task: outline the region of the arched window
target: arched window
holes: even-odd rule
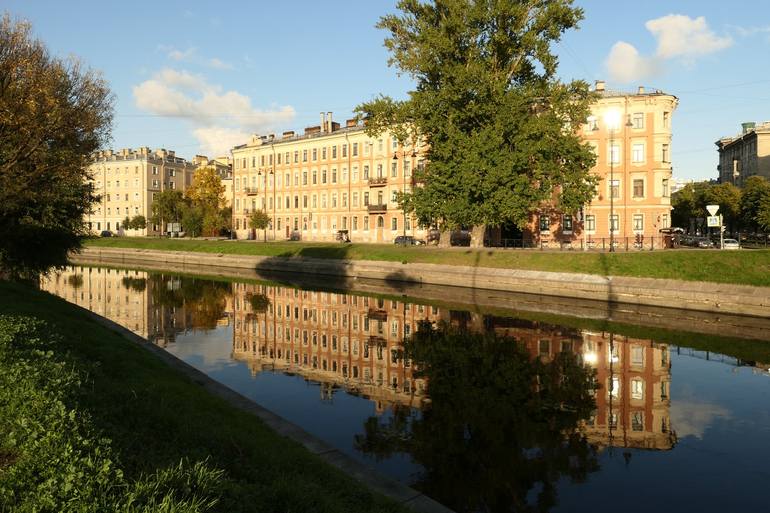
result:
[[[384,219],[382,216],[378,216],[377,223],[377,227],[379,228],[383,228],[384,226]]]

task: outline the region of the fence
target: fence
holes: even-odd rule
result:
[[[664,235],[653,237],[636,236],[632,237],[616,237],[612,240],[608,237],[592,237],[567,241],[551,240],[538,240],[522,238],[514,239],[501,239],[497,241],[485,240],[485,246],[512,249],[518,248],[547,250],[578,251],[590,250],[595,251],[610,251],[611,244],[614,244],[615,251],[648,251],[676,247],[672,237]]]

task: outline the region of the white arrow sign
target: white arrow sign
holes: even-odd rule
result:
[[[716,216],[717,213],[719,209],[719,205],[707,205],[706,208],[708,212],[709,212],[711,216]]]

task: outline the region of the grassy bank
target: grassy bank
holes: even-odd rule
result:
[[[648,252],[606,253],[573,251],[555,252],[532,250],[504,250],[457,248],[443,249],[432,247],[400,247],[391,245],[322,243],[232,241],[214,241],[146,238],[107,238],[87,240],[86,247],[114,247],[268,256],[298,256],[331,259],[369,260],[458,265],[610,275],[659,278],[770,286],[770,250],[713,251],[707,250],[665,250]]]
[[[0,511],[274,511],[401,511],[399,506],[373,493],[292,442],[275,434],[257,419],[208,394],[139,347],[94,322],[61,299],[14,284],[0,281]]]

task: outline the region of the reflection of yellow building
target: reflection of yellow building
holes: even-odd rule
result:
[[[435,307],[404,303],[399,301],[328,292],[305,291],[284,287],[234,284],[234,358],[251,362],[253,372],[265,367],[299,373],[308,378],[343,387],[347,390],[369,397],[380,405],[384,402],[419,405],[424,393],[424,382],[412,376],[411,365],[400,357],[402,337],[412,334],[420,320],[437,320],[439,310]],[[271,304],[265,312],[252,312],[250,298],[257,294],[264,294]]]
[[[168,342],[173,341],[176,334],[190,328],[190,320],[183,308],[153,304],[153,288],[155,284],[149,277],[148,273],[142,271],[72,266],[41,280],[40,288],[111,320],[154,343],[165,346]],[[174,287],[174,280],[163,281],[163,286]]]

